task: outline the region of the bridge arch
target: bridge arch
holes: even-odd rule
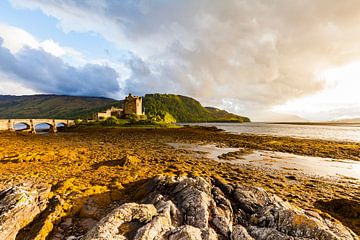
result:
[[[64,131],[64,129],[68,126],[67,122],[61,121],[56,121],[56,127],[57,131]]]
[[[65,122],[56,122],[56,127],[67,127],[67,123]]]
[[[32,120],[28,119],[17,119],[15,120],[9,120],[9,126],[10,130],[14,130],[17,131],[17,126],[21,125],[25,125],[27,127],[23,129],[19,129],[18,131],[33,131],[33,127]]]
[[[34,124],[34,128],[35,132],[56,132],[56,125],[55,127],[52,123],[45,121],[43,122],[35,122]]]
[[[16,131],[22,131],[31,130],[31,125],[29,123],[25,122],[17,122],[13,124],[12,128]]]
[[[7,130],[12,131],[16,130],[16,125],[19,124],[25,124],[27,130],[31,132],[36,133],[36,126],[40,124],[46,124],[50,126],[50,131],[55,132],[57,131],[57,128],[59,124],[64,127],[68,127],[76,124],[74,120],[53,119],[0,119],[0,130]]]

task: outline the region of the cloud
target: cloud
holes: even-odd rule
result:
[[[37,40],[35,37],[28,32],[20,28],[6,24],[0,22],[0,36],[3,40],[3,46],[7,48],[14,54],[18,52],[25,47],[29,47],[35,49],[41,49],[57,57],[64,57],[68,58],[72,62],[81,63],[85,62],[84,58],[81,53],[70,47],[62,46],[58,43],[51,39],[49,39],[42,41]]]
[[[119,76],[115,70],[107,66],[92,64],[87,64],[81,67],[74,67],[66,63],[60,58],[53,55],[41,49],[35,49],[27,47],[22,48],[15,54],[3,46],[3,41],[0,37],[0,71],[4,75],[11,79],[16,79],[17,82],[37,92],[51,93],[71,95],[105,96],[114,97],[120,90],[118,80]],[[9,82],[4,78],[0,78],[0,82]]]
[[[34,48],[38,48],[40,44],[39,43],[31,34],[27,32],[22,29],[12,26],[1,23],[0,24],[0,36],[3,40],[3,46],[7,48],[13,53],[15,53],[22,49],[25,45],[26,46]]]
[[[250,111],[254,108],[263,109],[320,91],[325,85],[318,75],[323,70],[358,59],[360,55],[360,41],[353,41],[360,38],[360,28],[358,28],[360,3],[356,0],[350,0],[345,3],[334,0],[304,0],[284,1],[262,0],[243,1],[233,0],[223,1],[207,0],[189,1],[81,1],[11,0],[14,6],[41,10],[46,14],[59,19],[59,26],[66,32],[74,31],[81,32],[96,32],[122,49],[129,51],[129,59],[123,60],[130,72],[129,77],[124,80],[126,91],[133,91],[139,94],[147,92],[173,92],[185,94],[202,99],[206,103],[214,103],[214,99],[219,99],[215,105],[221,105],[230,100],[238,106],[226,104],[229,108]]]
[[[15,79],[14,79],[9,76],[5,74],[0,71],[0,82],[1,86],[0,91],[0,95],[6,95],[10,94],[21,95],[26,95],[39,94],[42,92],[37,92],[27,87],[25,87]]]

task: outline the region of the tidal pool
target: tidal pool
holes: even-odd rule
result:
[[[178,143],[169,143],[169,145],[175,148],[188,150],[193,152],[192,155],[196,157],[203,157],[217,161],[233,164],[245,164],[263,168],[268,168],[286,171],[287,172],[301,172],[305,174],[326,177],[342,177],[360,180],[360,162],[358,161],[339,159],[325,158],[309,156],[305,156],[287,153],[272,151],[254,150],[250,153],[239,154],[238,156],[233,157],[229,160],[219,158],[221,155],[229,153],[235,153],[243,149],[237,148],[221,148],[214,145],[201,145]]]

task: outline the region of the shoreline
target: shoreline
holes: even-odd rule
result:
[[[265,122],[263,123],[276,124],[294,125],[306,125],[323,126],[331,126],[348,127],[360,127],[360,123],[358,122],[337,122]]]
[[[302,208],[320,212],[339,220],[360,235],[360,220],[352,217],[346,212],[337,212],[334,206],[336,200],[350,201],[355,207],[360,207],[360,185],[358,181],[347,179],[331,179],[305,175],[300,173],[286,174],[280,170],[263,170],[259,168],[248,166],[239,166],[210,160],[206,158],[196,158],[187,150],[178,150],[166,144],[170,142],[201,144],[214,144],[219,147],[247,148],[256,150],[277,151],[312,156],[351,159],[359,161],[360,143],[327,141],[323,140],[298,139],[287,137],[259,136],[255,135],[237,135],[216,131],[215,129],[182,127],[184,128],[169,128],[148,129],[140,128],[97,128],[69,130],[64,133],[35,135],[23,133],[0,132],[0,188],[14,184],[28,181],[53,185],[53,194],[60,196],[66,204],[62,215],[53,220],[55,232],[64,220],[70,217],[77,221],[81,221],[82,217],[76,217],[89,196],[96,194],[111,193],[118,202],[132,197],[132,187],[158,175],[169,175],[199,176],[207,179],[220,178],[228,182],[260,187]],[[136,163],[125,166],[119,165],[119,160],[127,156],[133,156],[137,159]],[[101,201],[97,207],[101,208]]]

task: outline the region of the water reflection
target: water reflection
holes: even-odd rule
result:
[[[48,124],[44,123],[40,123],[40,124],[35,125],[35,129],[36,133],[42,134],[45,133],[49,133],[51,129],[52,126]]]
[[[271,151],[267,151],[257,150],[250,153],[239,156],[237,159],[227,160],[220,159],[219,156],[226,153],[239,151],[239,148],[220,148],[213,145],[200,145],[176,143],[169,143],[169,145],[175,148],[193,151],[193,156],[198,157],[205,157],[216,161],[229,163],[232,164],[244,164],[251,165],[262,168],[269,168],[286,171],[287,172],[302,172],[310,175],[340,177],[346,177],[360,180],[360,161],[345,160],[307,156],[303,156],[294,154]]]
[[[14,125],[14,129],[17,131],[21,131],[25,130],[30,129],[30,126],[24,123],[18,123]]]

